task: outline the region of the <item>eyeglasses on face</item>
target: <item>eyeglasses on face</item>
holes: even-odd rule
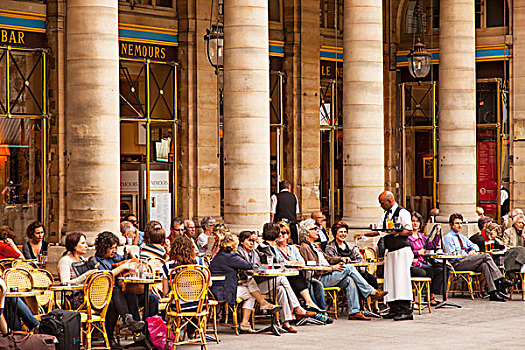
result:
[[[289,233],[286,231],[280,231],[280,234],[282,235],[286,235]]]
[[[316,227],[312,227],[307,230],[311,231],[316,231],[319,229]]]

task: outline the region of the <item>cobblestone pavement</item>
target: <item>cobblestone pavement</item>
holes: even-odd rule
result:
[[[525,301],[521,301],[521,296],[514,295],[513,300],[502,303],[479,299],[473,300],[463,297],[449,299],[462,305],[462,309],[450,308],[432,310],[431,314],[424,310],[421,316],[416,313],[414,321],[403,321],[397,322],[390,320],[350,321],[342,316],[331,325],[317,326],[312,325],[297,327],[298,334],[284,334],[279,337],[268,334],[247,335],[243,334],[238,337],[228,328],[220,328],[221,344],[210,343],[209,349],[246,349],[250,350],[301,349],[382,349],[425,349],[449,350],[460,349],[525,349]]]

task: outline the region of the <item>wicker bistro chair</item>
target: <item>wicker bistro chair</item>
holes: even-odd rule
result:
[[[515,274],[512,278],[512,280],[518,282],[516,285],[511,288],[510,289],[510,298],[512,301],[512,296],[514,292],[519,293],[521,292],[522,296],[522,301],[525,301],[525,273],[521,272]]]
[[[238,313],[239,307],[243,302],[242,298],[237,298],[234,307],[230,306],[227,302],[217,300],[211,291],[208,291],[210,299],[208,302],[208,309],[211,315],[213,315],[212,329],[209,329],[215,333],[217,343],[219,343],[219,340],[217,336],[217,326],[227,326],[233,328],[237,337],[239,334],[238,317]],[[221,305],[223,305],[225,314],[224,321],[223,323],[217,323],[217,308]],[[231,314],[231,322],[228,321]]]
[[[29,291],[33,289],[33,279],[29,271],[24,269],[10,268],[4,271],[4,279],[9,289],[13,288],[17,288],[19,292]]]
[[[431,313],[431,305],[430,290],[431,278],[427,277],[412,277],[411,280],[413,293],[417,300],[416,302],[412,302],[412,310],[417,302],[418,306],[419,315],[421,315],[421,312],[424,307],[428,306],[429,313]],[[423,294],[425,290],[427,302],[423,302]],[[427,304],[426,306],[423,304]]]
[[[43,290],[43,294],[35,296],[39,307],[39,314],[46,314],[52,311],[53,304],[54,294],[50,289],[53,283],[53,278],[50,272],[46,270],[41,269],[37,269],[30,272],[33,280],[33,288]]]
[[[341,288],[337,286],[333,286],[335,287],[330,287],[324,288],[327,308],[326,311],[327,313],[332,315],[336,320],[338,317],[338,307],[339,309],[338,295],[341,291]]]
[[[11,267],[19,269],[24,269],[28,271],[33,271],[31,270],[37,269],[37,265],[29,261],[21,260],[14,260]]]
[[[481,288],[480,279],[482,274],[478,272],[468,271],[464,271],[454,270],[453,267],[447,284],[447,292],[458,293],[463,293],[468,292],[473,300],[475,297],[475,293],[481,294]],[[459,288],[459,287],[463,281],[466,285],[467,289],[463,289]]]
[[[110,349],[108,337],[105,326],[105,317],[111,300],[114,282],[114,277],[111,271],[97,271],[89,276],[84,283],[84,303],[76,310],[80,312],[81,318],[81,337],[84,343],[84,348],[88,350],[92,349],[92,334],[95,329],[99,331],[103,334],[105,345],[104,349]]]
[[[173,342],[173,350],[177,345],[190,343],[195,344],[201,344],[201,349],[207,349],[206,339],[205,335],[208,312],[206,304],[210,279],[210,272],[206,267],[198,265],[182,265],[173,269],[170,275],[170,284],[171,288],[169,305],[166,310],[167,336],[165,348],[167,350],[169,346],[169,342]],[[193,325],[199,333],[199,339],[189,339],[185,341],[180,341],[181,330],[190,324]],[[186,303],[191,303],[195,306],[188,309]],[[175,333],[172,332],[175,328]],[[171,338],[174,334],[174,339]]]

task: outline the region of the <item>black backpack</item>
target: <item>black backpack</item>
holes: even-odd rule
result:
[[[79,312],[56,309],[51,312],[41,317],[41,321],[39,331],[41,333],[52,335],[56,337],[58,341],[56,345],[56,350],[80,350],[81,341],[80,337],[81,317]]]

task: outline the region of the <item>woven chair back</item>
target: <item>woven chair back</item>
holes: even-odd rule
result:
[[[184,265],[174,268],[170,277],[172,291],[176,300],[180,300],[182,302],[196,302],[204,298],[208,290],[210,275],[209,270],[205,267],[198,265]]]
[[[11,268],[4,271],[4,279],[9,289],[13,288],[17,288],[19,292],[30,291],[33,287],[33,282],[31,274],[27,270],[21,269]]]
[[[12,265],[15,260],[13,259],[7,258],[5,259],[1,259],[0,262],[0,266],[3,271],[5,271],[7,269],[12,267]]]
[[[85,297],[90,305],[92,309],[100,312],[108,305],[111,299],[112,292],[114,280],[112,273],[109,271],[100,271],[94,273],[86,280],[84,285]]]
[[[38,289],[44,290],[43,294],[36,296],[36,300],[40,306],[44,306],[49,304],[53,297],[53,292],[49,290],[50,287],[53,283],[53,278],[51,274],[46,270],[39,269],[31,271],[31,275],[33,280],[33,288]]]
[[[37,268],[36,265],[30,262],[21,260],[16,260],[12,263],[12,267],[15,268],[20,269],[24,269],[28,271],[32,271],[32,270]]]
[[[147,264],[152,268],[153,272],[160,271],[162,271],[165,262],[163,259],[159,258],[151,258],[147,260]]]

